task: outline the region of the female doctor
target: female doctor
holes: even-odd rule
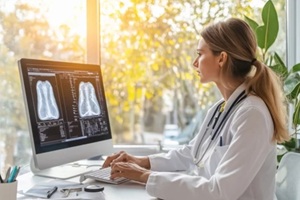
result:
[[[210,108],[199,132],[189,144],[178,150],[172,150],[165,154],[160,154],[143,157],[135,157],[129,154],[122,152],[109,156],[102,167],[112,166],[111,178],[123,177],[145,183],[147,192],[152,196],[168,200],[254,200],[272,200],[275,195],[276,149],[276,144],[289,139],[289,135],[286,128],[286,110],[284,104],[283,93],[279,78],[266,66],[256,59],[256,53],[257,45],[255,36],[248,24],[239,19],[231,18],[225,21],[213,24],[205,28],[201,34],[202,38],[199,43],[197,49],[198,55],[193,64],[195,70],[200,77],[201,83],[214,82],[224,98]]]

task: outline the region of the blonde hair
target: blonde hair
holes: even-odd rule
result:
[[[271,114],[274,125],[274,133],[273,138],[276,142],[281,143],[290,139],[290,136],[287,129],[287,116],[286,101],[282,86],[282,82],[278,76],[268,67],[264,64],[256,59],[257,44],[255,35],[248,24],[242,20],[234,18],[231,18],[225,21],[213,24],[207,27],[201,32],[201,36],[215,55],[219,55],[222,51],[227,53],[227,61],[221,69],[221,79],[230,78],[246,82],[247,94],[251,94],[261,97],[266,104]],[[227,87],[231,87],[228,83],[227,83]]]

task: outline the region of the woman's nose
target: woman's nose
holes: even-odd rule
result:
[[[193,64],[194,68],[198,68],[198,57],[194,60]]]

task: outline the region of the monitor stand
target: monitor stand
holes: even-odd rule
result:
[[[31,159],[30,166],[30,168],[33,174],[39,176],[57,179],[67,179],[82,175],[96,169],[99,169],[101,166],[99,159],[96,164],[94,161],[94,164],[87,160],[79,161],[74,163],[70,163],[68,164],[41,170],[35,167],[35,165],[33,159]]]

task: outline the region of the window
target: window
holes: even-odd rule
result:
[[[213,85],[201,85],[198,77],[192,68],[192,62],[196,55],[195,49],[197,45],[201,28],[212,21],[226,18],[230,16],[243,18],[245,15],[261,22],[261,9],[267,0],[239,1],[223,0],[218,2],[214,1],[133,1],[119,0],[113,1],[101,0],[101,63],[105,76],[106,92],[109,103],[109,108],[115,144],[156,144],[160,142],[167,144],[183,144],[188,142],[197,132],[207,109],[220,95]],[[280,17],[280,36],[273,48],[281,55],[285,55],[285,1],[276,1],[275,5]]]
[[[0,166],[16,164],[21,165],[29,163],[31,150],[23,100],[17,66],[17,60],[23,57],[98,63],[100,58],[103,73],[111,125],[115,144],[157,144],[161,142],[167,144],[183,144],[189,141],[197,131],[207,108],[220,96],[213,85],[201,85],[192,68],[192,62],[196,54],[195,48],[199,39],[198,31],[209,22],[231,16],[242,17],[246,15],[255,19],[261,19],[260,12],[266,0],[242,0],[238,1],[226,0],[217,1],[169,0],[163,1],[103,0],[86,1],[82,0],[34,0],[30,1],[20,0],[12,0],[0,2],[0,100]],[[285,0],[278,0],[275,5],[280,16],[280,38],[272,48],[281,49],[285,53]],[[100,2],[100,11],[96,4]],[[101,50],[98,49],[101,40]],[[95,17],[100,14],[100,19]]]
[[[1,1],[0,6],[0,56],[1,58],[0,71],[0,165],[1,169],[5,168],[4,164],[8,166],[15,164],[21,165],[28,164],[30,159],[31,151],[26,118],[17,64],[17,60],[24,57],[31,58],[61,60],[71,60],[75,62],[85,62],[86,56],[86,2],[78,0],[67,0],[63,1],[57,0],[49,1],[45,0],[21,1],[14,0],[10,1]]]

